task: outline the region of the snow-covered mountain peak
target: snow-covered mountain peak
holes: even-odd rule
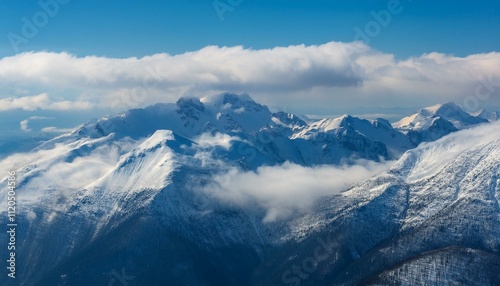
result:
[[[377,126],[375,127],[380,127],[388,129],[392,129],[393,127],[391,123],[386,119],[382,118],[377,118],[373,120],[371,120],[372,125]]]
[[[435,115],[443,118],[451,122],[458,129],[466,128],[466,127],[486,122],[485,120],[471,116],[470,114],[466,112],[454,103],[453,102],[449,102],[439,106],[439,108],[435,110]]]
[[[170,130],[184,137],[192,138],[206,132],[245,132],[249,133],[256,132],[267,125],[273,125],[272,114],[266,106],[256,103],[252,98],[245,94],[240,95],[226,93],[200,99],[191,97],[182,97],[175,104],[169,103],[159,103],[148,107],[129,110],[118,116],[102,118],[93,123],[87,123],[75,132],[74,136],[84,136],[97,137],[104,136],[115,132],[118,138],[127,137],[135,139],[148,137],[156,131],[161,129]]]
[[[457,112],[459,113],[464,111],[461,108],[453,102],[444,102],[446,103],[438,104],[433,106],[427,107],[422,109],[422,112],[426,111],[430,113],[430,114],[439,115],[444,115]]]
[[[186,97],[181,97],[176,103],[177,107],[181,110],[188,109],[195,109],[199,111],[204,111],[205,109],[205,107],[202,102],[198,98]]]
[[[394,127],[406,132],[411,131],[425,131],[431,129],[435,129],[439,126],[446,126],[447,129],[450,129],[447,123],[451,123],[453,127],[459,130],[475,125],[488,122],[487,120],[472,116],[460,108],[459,106],[452,102],[447,102],[447,103],[435,105],[430,107],[424,108],[414,114],[404,118],[393,124]],[[442,122],[438,122],[439,118]]]
[[[483,108],[478,112],[475,113],[474,116],[480,118],[485,119],[491,122],[496,121],[500,119],[500,112],[496,111],[492,112],[487,110]]]
[[[303,134],[314,132],[328,132],[333,130],[337,130],[341,128],[355,130],[363,134],[367,135],[376,131],[369,129],[381,128],[381,127],[392,130],[393,129],[391,125],[388,120],[382,119],[370,120],[363,119],[349,115],[345,114],[341,116],[334,118],[326,118],[310,123],[307,128],[302,131]]]
[[[316,131],[327,132],[333,130],[335,130],[341,127],[348,127],[353,121],[360,120],[360,119],[352,117],[352,116],[346,114],[342,115],[342,116],[334,118],[325,118],[312,123],[309,125],[309,129],[312,130]]]
[[[201,98],[200,101],[206,105],[214,107],[215,109],[228,110],[232,110],[238,113],[250,110],[260,110],[264,109],[268,110],[266,106],[256,103],[248,94],[244,93],[240,94],[226,93],[218,94]]]
[[[194,143],[190,140],[182,137],[176,134],[170,130],[158,130],[139,145],[138,149],[150,151],[163,146],[167,146],[170,148],[179,152],[183,148],[189,147]]]
[[[299,129],[304,127],[308,125],[307,123],[296,115],[294,114],[288,113],[281,111],[272,114],[273,118],[273,122],[279,125],[285,126],[289,128],[295,129]]]

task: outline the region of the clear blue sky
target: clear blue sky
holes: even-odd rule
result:
[[[19,52],[35,50],[66,51],[79,56],[96,55],[111,57],[141,56],[163,52],[176,54],[199,49],[208,45],[230,46],[239,45],[258,49],[299,44],[320,44],[332,41],[351,42],[355,37],[355,27],[363,28],[374,19],[371,13],[387,9],[389,1],[329,0],[220,0],[219,3],[236,3],[232,10],[223,13],[223,22],[214,8],[214,0],[176,0],[172,1],[162,0],[137,1],[127,0],[69,0],[68,4],[60,5],[59,10],[28,42],[19,45]],[[455,1],[399,0],[403,12],[392,16],[390,23],[381,29],[380,33],[369,42],[370,46],[386,53],[393,53],[399,58],[435,51],[461,56],[499,50],[500,40],[500,0],[470,1],[463,0]],[[0,57],[15,55],[8,38],[9,32],[22,36],[23,17],[31,21],[38,11],[42,10],[38,1],[16,0],[0,0]],[[56,0],[42,0],[49,3]]]

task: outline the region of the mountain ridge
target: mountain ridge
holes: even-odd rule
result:
[[[180,284],[245,285],[293,284],[355,284],[366,281],[399,281],[404,284],[415,280],[425,269],[417,256],[432,251],[438,252],[424,259],[434,259],[438,268],[458,272],[463,252],[446,250],[453,245],[472,250],[474,257],[488,256],[477,265],[490,265],[493,269],[476,269],[476,274],[489,283],[500,281],[492,264],[500,254],[500,224],[498,218],[500,141],[498,134],[500,123],[484,124],[454,131],[432,142],[424,142],[415,147],[407,135],[395,129],[383,118],[370,121],[349,116],[307,123],[293,114],[270,112],[267,107],[250,101],[250,96],[222,95],[207,100],[181,99],[175,104],[159,104],[111,118],[105,117],[43,144],[28,156],[29,164],[18,169],[19,185],[19,201],[24,210],[19,213],[19,223],[27,227],[18,233],[21,282],[39,285],[79,285],[83,283],[104,284],[109,281],[109,271],[125,268],[144,284],[159,285],[174,281]],[[399,159],[389,170],[332,195],[325,195],[307,212],[293,212],[283,219],[265,220],[266,214],[251,197],[247,207],[219,200],[204,188],[208,183],[221,184],[213,178],[235,171],[257,174],[261,167],[279,167],[286,163],[312,169],[329,164],[342,169],[363,160],[382,161],[381,157]],[[445,281],[436,276],[428,281],[432,286],[456,280],[456,275]],[[402,265],[416,265],[404,277],[395,272]],[[315,259],[317,245],[325,246],[324,259]],[[452,257],[456,263],[445,266],[443,257]],[[398,147],[402,155],[389,152],[391,146]],[[259,121],[247,122],[253,115],[260,117]],[[151,126],[144,126],[144,119],[152,120]],[[6,194],[0,194],[0,201],[6,201]],[[277,183],[288,179],[278,176]],[[6,189],[5,179],[0,185]]]

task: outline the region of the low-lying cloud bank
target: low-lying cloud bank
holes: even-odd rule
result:
[[[245,208],[264,210],[266,214],[264,220],[269,222],[285,218],[297,212],[304,213],[311,209],[318,200],[326,196],[340,193],[352,185],[389,169],[394,161],[380,163],[361,160],[354,165],[344,166],[329,166],[305,167],[290,163],[286,163],[280,166],[267,166],[258,168],[256,172],[246,172],[233,168],[229,172],[216,176],[211,182],[201,189],[205,194],[222,202]]]
[[[482,102],[499,104],[500,86],[500,53],[496,52],[459,57],[436,53],[427,54],[402,60],[395,59],[393,55],[377,51],[360,42],[347,43],[331,42],[326,44],[308,46],[302,45],[256,50],[240,46],[232,47],[209,46],[200,50],[177,55],[157,54],[140,58],[110,58],[93,56],[79,57],[66,53],[38,52],[24,53],[0,59],[1,110],[20,109],[28,110],[41,109],[67,110],[97,107],[132,108],[159,102],[172,102],[185,95],[202,97],[211,94],[225,91],[250,93],[256,100],[274,106],[283,106],[283,101],[291,108],[299,108],[332,106],[339,107],[380,106],[380,102],[384,102],[384,107],[411,106],[447,101],[463,101],[465,97],[477,94]]]

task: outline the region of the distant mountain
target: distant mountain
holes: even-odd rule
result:
[[[442,119],[452,124],[454,128],[458,129],[458,130],[475,125],[486,122],[484,119],[475,117],[462,110],[459,106],[452,102],[447,102],[449,103],[440,104],[419,110],[416,114],[406,117],[395,123],[392,125],[395,127],[402,130],[428,130],[438,119]]]
[[[375,120],[370,121],[346,115],[345,115],[338,118],[330,119],[323,119],[310,124],[294,134],[292,138],[302,138],[306,139],[322,137],[325,133],[334,136],[334,140],[338,140],[347,146],[352,146],[356,149],[368,149],[365,147],[355,146],[354,138],[359,138],[359,145],[372,145],[377,144],[382,148],[387,149],[388,155],[383,156],[387,158],[397,158],[405,151],[414,147],[404,134],[394,129],[388,121],[380,118]]]
[[[453,103],[448,103],[427,108],[392,125],[386,120],[381,118],[371,121],[346,115],[341,117],[307,122],[296,115],[284,112],[271,113],[267,107],[257,103],[247,94],[240,95],[225,93],[200,99],[194,98],[180,98],[176,104],[158,104],[142,109],[132,109],[117,117],[103,118],[94,123],[89,123],[69,135],[64,135],[41,146],[63,142],[69,138],[91,137],[96,138],[111,134],[118,139],[127,137],[136,140],[146,138],[158,130],[171,130],[177,135],[192,139],[205,133],[215,134],[220,133],[232,136],[239,150],[250,150],[247,157],[242,158],[236,154],[227,154],[226,158],[235,157],[246,169],[254,169],[263,164],[271,165],[288,161],[307,166],[322,164],[336,164],[354,159],[367,159],[377,161],[381,159],[397,159],[405,151],[421,143],[437,140],[443,136],[461,129],[487,122],[487,120],[469,115]]]
[[[189,98],[180,98],[176,104],[158,104],[142,109],[132,109],[117,117],[103,118],[94,123],[89,123],[72,133],[46,143],[42,148],[69,140],[88,137],[97,138],[113,134],[115,139],[129,138],[137,140],[149,137],[157,130],[170,130],[180,136],[196,141],[196,137],[206,133],[215,134],[219,133],[231,136],[238,150],[246,150],[249,156],[239,156],[236,151],[223,152],[226,159],[233,158],[238,161],[247,169],[254,169],[263,164],[271,165],[288,161],[307,166],[322,164],[338,164],[342,161],[356,159],[365,159],[374,160],[398,158],[404,151],[415,146],[402,133],[396,130],[384,119],[369,121],[349,116],[345,118],[328,119],[307,123],[296,115],[284,112],[271,113],[267,107],[257,103],[246,94],[240,95],[226,93],[201,99]],[[324,125],[326,121],[340,122],[337,126],[333,125],[327,128],[317,126]]]
[[[500,119],[500,113],[496,111],[495,112],[491,112],[485,109],[483,109],[481,110],[475,114],[475,117],[485,119],[491,122],[496,121],[499,119]]]
[[[398,130],[383,118],[370,121],[346,115],[338,118],[308,122],[290,113],[272,111],[247,96],[225,93],[201,99],[183,97],[174,104],[158,104],[141,109],[133,109],[115,117],[105,117],[41,144],[30,153],[12,155],[1,163],[17,163],[18,206],[17,222],[20,226],[16,235],[18,281],[7,280],[3,285],[108,285],[123,268],[134,277],[134,284],[151,285],[298,285],[413,284],[437,285],[475,281],[493,285],[499,282],[497,267],[500,244],[498,164],[500,159],[499,123],[476,126],[486,120],[471,119],[451,105],[456,114],[444,116],[440,107],[429,111],[439,116],[427,128]],[[290,162],[307,167],[354,164],[360,159],[376,161],[400,158],[391,170],[354,186],[341,194],[322,198],[309,213],[294,213],[282,220],[264,221],[265,213],[218,200],[202,189],[206,186],[221,184],[215,178],[235,171],[256,174],[262,166],[278,166]],[[433,128],[453,132],[459,129],[454,124],[467,128],[432,143],[424,143],[415,149],[410,132],[432,132]],[[7,193],[0,192],[0,223],[7,224]],[[0,248],[0,256],[8,257],[7,248]],[[0,188],[7,189],[7,180],[2,180]],[[284,175],[280,182],[290,179]]]
[[[453,132],[476,125],[489,122],[488,120],[478,117],[473,116],[464,111],[454,103],[449,102],[447,103],[441,104],[421,109],[416,113],[404,118],[393,124],[393,127],[406,134],[414,145],[418,145],[422,142],[430,142],[438,139]]]

